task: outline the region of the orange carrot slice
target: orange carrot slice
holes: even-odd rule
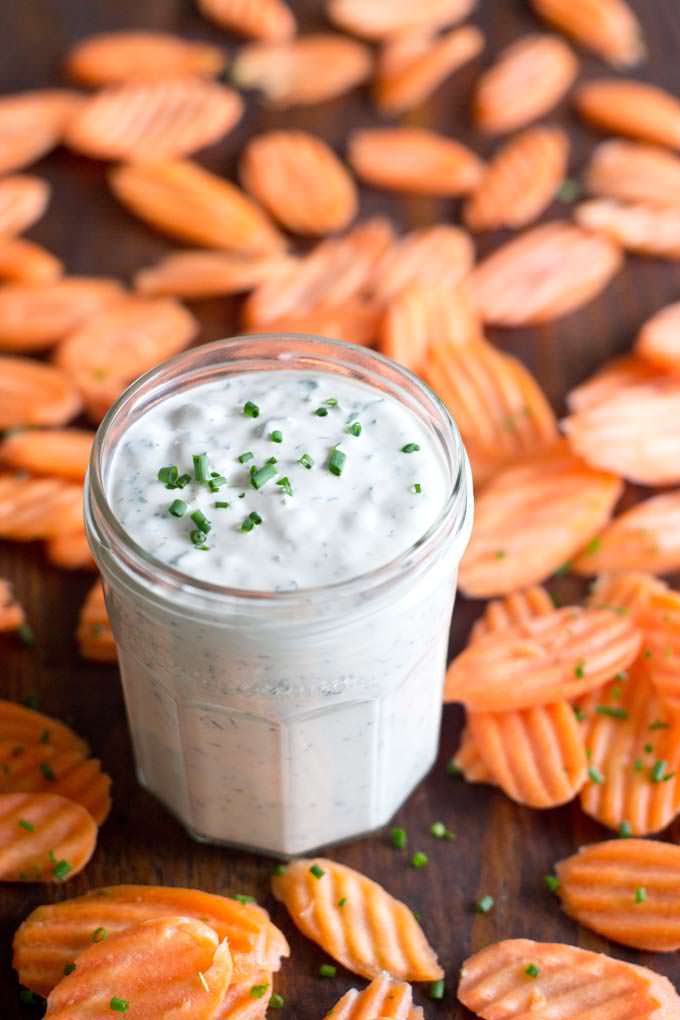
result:
[[[37,474],[82,481],[88,465],[90,451],[94,436],[93,432],[80,429],[37,429],[13,431],[0,442],[0,464]]]
[[[89,946],[77,958],[75,969],[61,980],[48,997],[46,1020],[100,1020],[104,1008],[122,1013],[130,1020],[172,1020],[183,1015],[196,1020],[214,1020],[224,1000],[232,975],[232,962],[227,940],[220,943],[217,934],[201,921],[184,917],[166,917],[145,922]]]
[[[619,572],[603,574],[592,584],[587,604],[590,608],[613,608],[621,612],[631,612],[635,617],[642,608],[653,607],[661,610],[680,609],[680,594],[673,591],[662,581],[650,574],[639,572]]]
[[[385,44],[378,63],[374,91],[374,96],[377,107],[386,114],[400,114],[422,104],[452,74],[479,54],[484,46],[484,37],[476,27],[466,26],[446,33],[439,38],[429,33],[399,35]]]
[[[365,346],[374,344],[381,320],[381,310],[374,303],[361,298],[352,298],[342,305],[317,305],[300,314],[289,313],[270,321],[266,324],[267,331],[278,333],[299,333],[327,337]],[[245,322],[245,332],[260,332],[260,327]]]
[[[296,23],[292,12],[284,0],[259,0],[256,5],[247,0],[198,0],[198,8],[204,16],[229,31],[270,42],[286,41],[295,35]]]
[[[536,618],[548,615],[554,611],[555,606],[549,592],[542,586],[536,585],[520,591],[514,592],[504,598],[488,602],[482,615],[473,626],[470,637],[471,642],[493,633],[497,633]]]
[[[542,943],[524,939],[513,939],[492,944],[466,960],[461,970],[458,997],[463,1004],[484,1020],[518,1020],[539,1011],[558,1020],[574,1017],[590,1020],[605,1016],[610,1020],[660,1020],[668,1014],[661,1008],[668,1003],[676,1010],[680,1002],[669,981],[647,970],[606,956],[569,945]]]
[[[634,506],[613,520],[584,550],[572,563],[573,570],[577,573],[589,575],[607,571],[645,571],[663,574],[680,570],[680,491],[653,497]]]
[[[585,174],[585,184],[588,191],[595,195],[633,203],[642,202],[657,205],[680,205],[680,158],[656,146],[616,139],[601,142],[595,150]]]
[[[240,175],[243,186],[281,223],[290,230],[304,235],[323,235],[345,228],[357,216],[358,196],[353,180],[333,151],[322,139],[303,131],[281,130],[257,136],[246,147],[240,162]]]
[[[85,867],[94,852],[97,836],[97,826],[88,811],[77,803],[60,796],[44,793],[0,794],[0,881],[60,882],[75,875]]]
[[[0,429],[31,425],[63,425],[78,414],[82,406],[81,398],[75,386],[65,373],[53,366],[42,364],[29,358],[13,357],[0,357]]]
[[[646,659],[642,658],[627,671],[622,671],[615,681],[602,690],[583,698],[579,703],[579,711],[584,720],[584,736],[589,759],[589,778],[581,793],[581,805],[584,811],[605,826],[637,835],[645,835],[663,830],[680,810],[680,783],[676,776],[680,763],[680,719],[673,717],[656,692],[647,672]]]
[[[0,743],[17,745],[34,744],[83,753],[87,753],[87,744],[63,723],[24,706],[7,700],[0,700]]]
[[[81,655],[85,658],[102,662],[117,662],[116,646],[106,608],[103,589],[101,581],[97,581],[88,594],[81,608],[77,632],[77,638]]]
[[[456,196],[473,190],[481,179],[483,166],[478,157],[469,149],[453,139],[422,128],[398,127],[361,129],[351,134],[348,155],[349,161],[357,175],[364,181],[374,187],[423,195],[444,196]]]
[[[455,327],[440,338],[436,333],[421,371],[425,379],[447,406],[460,430],[468,451],[476,483],[481,483],[507,464],[552,446],[557,436],[555,417],[535,380],[519,361],[499,351],[484,341],[451,344],[450,340],[456,337]],[[565,459],[558,454],[554,454],[555,467]],[[474,330],[475,318],[466,320]],[[526,582],[541,579],[542,574]],[[458,320],[465,326],[464,316]]]
[[[0,179],[0,238],[3,242],[7,239],[28,229],[43,216],[49,202],[50,194],[50,185],[40,178],[27,175],[15,175]]]
[[[0,633],[15,631],[19,630],[25,622],[25,614],[23,609],[15,598],[11,584],[6,580],[0,578]]]
[[[70,78],[82,84],[97,87],[125,83],[195,75],[209,78],[218,74],[224,69],[225,55],[219,48],[206,43],[187,39],[164,32],[122,31],[92,35],[80,41],[68,51],[65,60],[66,71]]]
[[[279,252],[284,248],[284,241],[264,212],[231,183],[210,173],[191,161],[175,160],[124,165],[112,171],[109,180],[116,197],[134,213],[160,231],[200,245],[255,255]]]
[[[351,90],[367,78],[372,70],[372,57],[367,47],[343,36],[330,33],[319,33],[286,42],[250,44],[240,49],[231,67],[232,78],[238,87],[256,89],[262,92],[269,103],[280,108],[299,105],[315,105],[337,97]]]
[[[55,361],[75,382],[81,391],[88,414],[93,421],[99,421],[109,407],[126,387],[139,375],[187,347],[198,331],[197,320],[181,305],[172,298],[145,299],[140,297],[126,299],[94,316],[60,343],[55,353]]]
[[[380,331],[379,346],[382,353],[416,372],[425,372],[429,349],[433,338],[437,338],[437,343],[446,349],[470,343],[479,337],[479,321],[464,290],[460,288],[418,282],[406,287],[399,296],[390,303],[385,314]]]
[[[555,27],[569,35],[582,45],[598,54],[615,66],[631,66],[640,63],[646,55],[646,49],[640,25],[632,9],[624,0],[587,0],[578,4],[570,3],[570,0],[532,0],[535,11]]]
[[[0,279],[12,283],[23,283],[42,284],[54,282],[63,274],[64,268],[60,260],[51,253],[34,242],[18,237],[4,239],[0,241]]]
[[[65,90],[43,89],[5,96],[0,99],[0,175],[21,169],[37,161],[55,147],[61,139],[66,124],[78,107],[80,100],[76,93]]]
[[[163,257],[155,265],[139,270],[134,279],[135,290],[146,296],[176,297],[192,300],[234,294],[250,290],[292,265],[292,259],[284,255],[273,254],[253,255],[206,250],[202,251],[177,251]]]
[[[587,231],[568,223],[556,221],[535,227],[503,245],[481,262],[469,278],[471,292],[485,321],[496,325],[515,326],[543,323],[571,313],[594,299],[607,285],[623,264],[620,248],[607,238]]]
[[[467,782],[493,785],[493,780],[482,758],[477,745],[467,725],[462,732],[459,747],[452,760],[454,771],[462,776]]]
[[[32,284],[11,284],[0,288],[0,349],[11,351],[31,351],[44,349],[52,345],[98,311],[121,300],[126,292],[117,281],[103,278],[67,277],[60,280],[40,285]]]
[[[223,1003],[214,1020],[265,1020],[269,1005],[269,1001],[273,992],[273,975],[267,971],[252,971],[238,979],[231,982]]]
[[[63,532],[72,532],[82,528],[82,485],[55,478],[27,478],[20,474],[0,474],[0,538],[16,541],[31,541],[50,538]]]
[[[330,0],[328,11],[330,18],[342,29],[370,39],[383,39],[417,30],[432,30],[462,19],[471,11],[475,4],[475,0],[426,0],[417,6],[408,0],[374,0],[369,6],[360,0]]]
[[[676,714],[680,713],[680,593],[671,591],[666,597],[653,596],[635,613],[635,620],[643,634],[643,658],[649,678],[667,707]]]
[[[612,676],[630,667],[641,646],[641,633],[628,618],[609,610],[585,610],[578,607],[567,607],[499,633],[490,634],[475,641],[454,659],[447,672],[445,691],[445,701],[461,701],[474,711],[504,712],[572,699],[601,686]]]
[[[612,395],[639,383],[646,383],[659,378],[659,371],[641,358],[633,356],[625,356],[609,361],[591,377],[571,391],[567,396],[567,402],[571,412],[579,412],[594,407],[607,399]]]
[[[661,309],[644,324],[638,336],[635,347],[637,354],[646,361],[664,371],[680,373],[680,302],[676,302]]]
[[[103,824],[110,810],[111,804],[110,793],[111,779],[101,771],[101,766],[98,760],[86,757],[87,750],[71,748],[60,748],[50,743],[19,744],[14,741],[1,740],[0,745],[0,760],[2,771],[0,778],[0,793],[49,793],[61,796],[78,803],[88,811],[98,825]],[[52,737],[52,731],[47,729],[48,736]]]
[[[594,406],[567,417],[562,423],[572,448],[591,464],[605,470],[615,471],[627,479],[648,485],[674,484],[680,482],[680,380],[669,379],[631,386],[614,393]]]
[[[67,570],[85,570],[90,571],[96,569],[96,565],[90,549],[84,529],[82,527],[76,531],[53,536],[45,541],[45,551],[47,559],[54,567]]]
[[[475,231],[505,228],[518,228],[528,225],[542,213],[554,196],[565,176],[569,147],[567,135],[562,130],[538,127],[530,129],[515,137],[498,152],[488,166],[477,188],[466,202],[464,210],[464,219],[467,226]]]
[[[526,125],[551,111],[561,100],[574,81],[578,68],[578,61],[569,46],[556,36],[534,34],[525,36],[502,51],[495,64],[483,73],[478,82],[474,100],[473,113],[476,124],[483,132],[496,134],[513,131]]]
[[[564,910],[581,924],[613,941],[639,949],[660,952],[673,952],[680,948],[680,846],[644,839],[615,839],[580,848],[576,854],[561,861],[555,867],[560,882],[559,894]]]
[[[474,247],[471,239],[465,231],[448,224],[439,224],[411,231],[389,246],[376,268],[371,284],[371,296],[380,303],[386,303],[395,298],[404,288],[413,283],[452,288],[456,287],[470,271],[474,263]]]
[[[440,979],[444,975],[435,955],[410,908],[395,899],[382,887],[357,871],[323,858],[297,860],[288,866],[284,874],[272,878],[272,889],[276,898],[284,903],[295,923],[305,936],[318,943],[326,952],[349,970],[368,978],[376,978],[384,971],[401,981],[426,981]],[[340,900],[346,901],[342,908],[337,906]]]
[[[680,259],[680,206],[654,206],[643,203],[628,204],[611,200],[601,199],[585,202],[578,206],[575,213],[577,221],[582,227],[597,233],[627,250],[638,254],[673,260]]]
[[[258,969],[279,970],[280,956],[265,963],[271,925],[265,911],[254,904],[244,904],[232,899],[191,889],[135,885],[123,885],[97,889],[77,898],[37,907],[15,933],[13,965],[22,984],[39,994],[47,995],[63,976],[65,966],[92,943],[93,932],[102,930],[112,935],[148,920],[178,914],[201,920],[212,928],[221,940],[227,939],[234,959],[235,979],[249,978]],[[281,935],[282,955],[288,955],[287,944]]]
[[[70,148],[94,158],[109,160],[157,160],[186,155],[220,140],[231,131],[241,117],[243,106],[238,94],[229,88],[194,77],[181,77],[148,82],[124,84],[107,88],[83,103],[67,124],[64,141]]]
[[[360,992],[351,988],[327,1014],[325,1020],[414,1020],[423,1016],[422,1010],[413,1006],[413,996],[411,987],[408,983],[394,980],[387,974],[383,974],[373,980],[367,988]]]
[[[680,149],[680,101],[664,90],[648,83],[629,79],[599,79],[582,85],[576,93],[576,107],[583,118],[606,132],[627,136],[638,140]]]

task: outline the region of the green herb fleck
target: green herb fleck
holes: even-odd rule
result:
[[[283,493],[289,496],[293,497],[293,491],[292,486],[288,477],[284,476],[276,481],[276,485],[280,487]]]
[[[278,864],[273,868],[272,874],[276,877],[280,877],[286,874],[287,869],[284,864]]]
[[[26,647],[33,647],[36,643],[35,635],[29,624],[25,623],[18,628],[17,634],[20,640]],[[26,699],[27,702],[30,699]],[[30,704],[29,707],[33,707]]]
[[[29,821],[23,818],[18,821],[19,827],[31,833],[35,832],[35,825]]]
[[[579,660],[575,666],[574,672],[577,678],[582,679],[585,675],[585,664],[583,660]]]
[[[41,772],[45,779],[49,781],[56,781],[56,776],[52,768],[48,762],[41,762],[39,766]]]
[[[354,422],[347,427],[345,431],[355,437],[360,436],[362,431],[362,425],[358,422]]]
[[[420,483],[414,483],[412,490],[414,494],[421,494],[422,492],[422,487]]]
[[[318,880],[322,878],[325,874],[325,872],[318,864],[314,863],[309,870],[312,875]]]
[[[102,927],[97,927],[93,932],[91,936],[91,941],[94,943],[100,943],[106,940],[108,936],[108,931]]]
[[[180,499],[176,499],[168,506],[168,513],[176,518],[180,518],[184,516],[188,509],[188,504]]]
[[[530,977],[534,978],[538,977],[540,973],[540,969],[534,964],[530,962],[525,969],[525,974]]]
[[[244,464],[255,458],[254,455],[251,451],[246,451],[239,455],[237,459],[241,464]]]
[[[588,775],[591,781],[596,784],[600,785],[604,783],[604,778],[600,770],[593,766],[588,769]]]
[[[560,879],[556,875],[550,874],[546,874],[544,877],[544,882],[547,888],[551,893],[555,893],[559,890],[560,886]]]
[[[338,448],[334,447],[330,454],[328,462],[328,469],[334,476],[341,477],[346,459],[346,454]]]
[[[456,778],[460,778],[463,774],[463,770],[458,766],[454,760],[450,760],[447,764],[446,769],[448,774]]]
[[[246,894],[234,894],[233,899],[244,905],[249,904],[255,903],[256,899],[252,895]]]
[[[406,848],[407,846],[408,839],[406,831],[402,828],[395,827],[390,830],[390,839],[393,846],[397,849],[402,850]]]
[[[282,432],[278,430],[275,430],[270,433],[269,439],[273,442],[279,444],[283,442],[283,436]]]
[[[420,451],[420,445],[414,442],[410,442],[401,447],[401,452],[408,454]]]
[[[269,987],[269,983],[265,983],[261,984],[258,984],[251,987],[250,992],[251,997],[258,999],[263,997],[267,991]]]
[[[573,710],[577,721],[582,722],[587,718],[587,714],[582,709],[577,706],[574,706]]]
[[[211,523],[199,509],[191,513],[191,519],[200,531],[207,535],[212,527]]]
[[[571,203],[578,199],[582,193],[582,189],[578,181],[567,177],[560,186],[557,192],[557,196],[558,200],[564,203]]]
[[[620,720],[624,720],[628,719],[629,715],[628,711],[620,707],[614,707],[610,706],[598,705],[595,710],[597,714],[598,714]]]
[[[217,501],[213,503],[213,507],[217,509],[226,509],[230,507],[230,503],[227,501]]]
[[[276,1009],[280,1009],[284,1007],[285,1001],[284,997],[277,993],[271,995],[269,1002],[269,1008]]]
[[[208,482],[209,491],[213,493],[217,492],[227,481],[226,477],[216,472],[211,472],[211,476]]]
[[[343,897],[338,900],[337,906],[341,909],[345,907],[347,903],[348,902],[346,897]]]
[[[476,902],[475,906],[476,912],[484,914],[489,913],[493,908],[495,904],[494,898],[488,894],[479,898]]]
[[[313,467],[314,462],[312,458],[308,453],[304,453],[299,459],[297,463],[309,470]]]
[[[319,417],[324,417],[328,415],[328,411],[326,407],[321,406],[316,409],[313,414]]]
[[[129,1004],[128,1000],[118,997],[113,996],[110,1001],[110,1009],[115,1012],[124,1013],[129,1009]]]
[[[274,462],[267,461],[262,467],[251,470],[251,484],[256,490],[260,490],[264,485],[276,475],[277,471]]]
[[[164,484],[170,489],[175,488],[176,486],[179,475],[178,467],[173,465],[171,466],[165,466],[160,468],[157,474],[157,479]]]
[[[53,864],[52,872],[53,876],[56,881],[64,881],[68,876],[72,870],[72,866],[67,860],[63,859],[56,860],[51,853],[50,858]]]
[[[208,467],[208,458],[207,453],[202,453],[200,454],[194,454],[192,457],[195,480],[201,483],[205,483],[208,479],[209,474]]]
[[[661,720],[654,720],[649,726],[649,731],[655,731],[669,728],[670,724]]]
[[[334,978],[337,973],[337,969],[334,965],[328,964],[322,964],[319,969],[319,976],[323,978]]]
[[[68,976],[76,970],[76,964],[73,962],[68,962],[64,967],[63,972],[64,976]]]
[[[650,777],[652,782],[657,783],[663,780],[666,772],[667,762],[663,760],[657,760],[650,771]]]
[[[645,887],[637,887],[635,891],[634,898],[636,904],[644,903],[647,899],[647,893]]]
[[[601,540],[598,536],[589,542],[584,549],[584,553],[587,555],[594,555],[600,548],[601,544]]]
[[[618,834],[619,838],[629,838],[632,834],[632,830],[631,826],[629,822],[624,820],[620,824],[618,828]]]
[[[430,831],[432,836],[437,839],[444,840],[451,840],[455,839],[455,834],[445,826],[443,822],[437,821],[431,825]]]
[[[444,979],[440,979],[430,984],[429,997],[433,1000],[438,1001],[444,999],[445,989],[445,983]]]
[[[260,411],[259,406],[249,400],[244,405],[243,409],[243,413],[246,417],[255,418],[259,417]]]

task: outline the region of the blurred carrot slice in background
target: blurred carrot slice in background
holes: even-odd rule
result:
[[[540,585],[537,585],[512,593],[505,597],[487,602],[483,614],[473,626],[470,636],[470,643],[482,637],[508,629],[516,625],[525,623],[536,618],[548,615],[556,608],[548,591]]]
[[[29,744],[53,747],[86,753],[88,748],[85,742],[63,723],[27,707],[7,700],[0,700],[0,743],[14,745]]]
[[[372,55],[366,46],[343,36],[329,33],[317,33],[287,42],[249,44],[239,50],[231,67],[232,79],[239,88],[260,90],[271,105],[281,108],[300,105],[315,105],[335,98],[349,91],[367,79],[372,69]]]
[[[523,227],[535,220],[551,201],[565,177],[569,148],[568,136],[562,130],[541,127],[529,129],[517,136],[500,149],[488,165],[477,188],[464,204],[464,220],[468,228],[475,231]]]
[[[67,121],[73,116],[81,100],[76,92],[57,89],[44,89],[3,96],[0,100],[0,174],[22,169],[37,161],[60,143]]]
[[[377,335],[381,318],[380,309],[373,303],[361,298],[352,298],[341,305],[319,304],[300,314],[288,313],[266,323],[267,332],[284,333],[301,333],[327,337],[365,346],[373,344]],[[260,327],[256,325],[251,328],[246,322],[246,331],[260,332]]]
[[[115,196],[135,214],[161,231],[199,245],[251,254],[270,254],[281,251],[285,246],[285,242],[264,212],[232,183],[213,174],[191,161],[176,160],[121,165],[111,172],[109,180]]]
[[[94,436],[93,432],[80,429],[35,429],[13,431],[0,442],[0,463],[15,469],[22,469],[36,474],[73,480],[83,480],[87,469],[90,451]]]
[[[0,743],[0,794],[21,793],[49,793],[64,797],[79,804],[88,811],[98,825],[102,825],[109,813],[111,806],[110,792],[111,778],[101,771],[101,763],[96,759],[87,757],[87,750],[71,748],[60,748],[48,742],[20,745],[3,739]]]
[[[577,413],[592,408],[605,401],[611,396],[632,386],[658,380],[659,370],[644,360],[634,355],[626,355],[607,362],[589,378],[568,393],[567,403],[570,410]]]
[[[270,42],[285,41],[294,36],[296,31],[296,22],[292,12],[284,0],[260,0],[255,4],[250,0],[197,0],[197,5],[201,14],[221,27],[236,33]]]
[[[425,0],[417,5],[410,0],[373,0],[370,5],[361,0],[328,0],[328,16],[342,29],[373,40],[381,39],[416,30],[433,30],[465,18],[475,6],[476,0]]]
[[[104,594],[102,583],[98,580],[88,593],[80,611],[78,626],[76,635],[81,655],[87,659],[103,662],[117,662],[117,656],[116,647],[105,603]]]
[[[580,574],[590,575],[608,571],[646,571],[663,574],[680,570],[680,492],[672,492],[652,497],[635,505],[613,520],[584,550],[571,564],[573,571]]]
[[[585,173],[585,187],[591,194],[633,203],[642,202],[654,205],[680,205],[680,158],[660,147],[619,139],[612,139],[600,143],[594,151]]]
[[[68,570],[96,570],[96,565],[89,546],[85,532],[83,527],[76,531],[59,535],[53,536],[45,541],[45,553],[48,560],[55,567]]]
[[[55,353],[55,361],[74,381],[81,391],[87,412],[93,421],[99,421],[111,404],[136,377],[187,347],[198,331],[198,323],[187,309],[171,298],[151,299],[136,297],[126,299],[90,318],[81,327],[61,341]]]
[[[426,373],[426,366],[432,338],[436,338],[437,344],[449,348],[471,343],[479,337],[479,321],[464,291],[460,288],[454,289],[447,285],[427,284],[418,282],[406,287],[397,298],[390,302],[381,325],[379,347],[382,353],[413,371]],[[443,390],[439,394],[444,399]]]
[[[643,648],[642,655],[648,676],[664,703],[676,716],[680,719],[680,592],[671,592],[669,596],[674,597],[675,605],[669,604],[671,600],[653,596],[636,613],[636,622],[643,631]]]
[[[75,969],[61,980],[49,995],[45,1020],[100,1020],[103,1007],[121,1012],[130,1020],[173,1020],[183,1014],[193,1020],[214,1020],[224,1000],[232,975],[232,960],[226,940],[220,943],[217,934],[201,921],[184,917],[167,917],[152,920],[111,935],[102,942],[92,944],[78,956]]]
[[[529,34],[513,43],[501,52],[495,63],[482,74],[477,82],[473,104],[473,118],[477,127],[485,133],[494,134],[514,131],[549,113],[561,100],[573,83],[578,70],[578,61],[570,47],[556,36],[541,34]]]
[[[670,93],[649,83],[628,79],[606,78],[588,82],[580,86],[575,97],[576,106],[582,117],[595,126],[609,133],[622,135],[646,142],[680,149],[680,101]]]
[[[624,203],[612,200],[600,199],[584,202],[578,206],[575,213],[577,222],[584,228],[606,237],[626,250],[637,254],[674,260],[680,259],[680,206],[655,206],[644,203]]]
[[[401,981],[432,981],[443,977],[443,971],[411,909],[391,896],[384,888],[361,873],[331,860],[317,858],[297,860],[288,865],[283,875],[272,877],[272,890],[275,897],[285,905],[292,919],[305,936],[320,945],[326,952],[349,970],[368,978],[377,978],[384,972]],[[371,918],[381,918],[376,927]],[[342,907],[337,906],[340,900],[346,901]]]
[[[109,278],[65,277],[51,283],[39,284],[13,284],[0,287],[0,349],[9,351],[30,352],[44,349],[52,345],[100,310],[121,300],[126,294],[121,284]]]
[[[14,175],[0,179],[0,241],[4,241],[28,229],[42,217],[48,206],[51,189],[47,181],[31,175]]]
[[[467,276],[474,263],[474,248],[471,238],[464,230],[449,224],[438,224],[408,232],[388,247],[376,268],[370,284],[370,294],[379,303],[385,303],[398,296],[403,289],[413,283],[454,288]]]
[[[20,237],[0,239],[0,279],[7,282],[41,284],[50,283],[58,279],[64,272],[64,265],[55,255],[33,242]]]
[[[593,51],[615,66],[625,67],[639,64],[646,57],[646,48],[640,25],[634,12],[625,0],[580,0],[579,4],[571,0],[531,0],[536,12],[555,27],[569,35],[583,46]]]
[[[224,68],[226,57],[222,49],[207,43],[187,39],[167,33],[140,30],[102,33],[89,36],[75,44],[65,55],[65,69],[68,76],[80,84],[96,87],[132,82],[187,76],[211,77],[219,74]]]
[[[640,609],[650,605],[665,607],[680,608],[680,595],[669,588],[667,584],[651,574],[640,571],[625,571],[601,574],[591,586],[587,602],[588,606],[594,608],[614,607],[620,611],[631,611],[635,613]]]
[[[278,221],[291,231],[307,235],[324,235],[345,228],[356,216],[358,205],[358,195],[353,179],[327,143],[318,137],[303,131],[282,130],[256,136],[248,143],[240,159],[240,177],[243,185],[271,214]]]
[[[465,725],[462,732],[458,749],[451,761],[454,771],[462,776],[466,782],[481,784],[494,785],[494,782],[482,758],[476,742],[472,736],[469,727]]]
[[[672,952],[680,949],[680,846],[647,839],[620,838],[580,848],[576,854],[559,862],[555,869],[560,882],[558,891],[564,910],[582,925],[612,940],[638,949],[659,952]]]
[[[61,882],[75,875],[85,867],[94,852],[97,838],[97,826],[88,811],[77,803],[60,796],[44,793],[0,794],[0,882]]]
[[[0,356],[0,429],[31,425],[63,425],[78,414],[82,406],[81,398],[75,386],[65,373],[55,367],[26,358]]]
[[[351,988],[332,1008],[324,1020],[379,1020],[421,1020],[423,1013],[419,1007],[414,1007],[412,990],[410,985],[404,982],[394,981],[389,975],[385,974],[374,979],[361,993]]]
[[[0,538],[16,541],[30,541],[49,538],[63,533],[75,531],[82,527],[82,485],[58,478],[33,478],[18,474],[0,474]]]
[[[483,168],[481,160],[469,149],[453,139],[422,128],[395,127],[391,128],[368,128],[355,131],[350,135],[348,154],[349,161],[357,175],[368,184],[381,189],[404,191],[415,194],[439,196],[456,196],[473,190],[481,179]]]
[[[143,295],[173,297],[195,300],[239,293],[253,288],[292,264],[292,258],[284,255],[245,255],[237,253],[214,251],[172,251],[156,263],[137,272],[134,278],[135,290]]]
[[[680,301],[660,309],[644,324],[636,340],[635,351],[642,358],[656,366],[660,369],[680,374]]]
[[[535,325],[553,320],[573,312],[594,299],[607,285],[623,264],[621,249],[607,238],[562,221],[554,221],[533,228],[507,242],[484,259],[473,271],[469,280],[470,290],[484,321],[501,326]]]
[[[22,607],[16,600],[12,586],[9,581],[0,578],[0,633],[19,630],[25,622],[25,614]]]

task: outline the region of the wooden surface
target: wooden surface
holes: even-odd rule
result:
[[[85,872],[62,888],[7,886],[0,888],[0,1015],[7,1020],[40,1014],[17,1005],[17,985],[10,968],[10,943],[15,927],[35,905],[47,899],[78,894],[100,884],[132,882],[188,885],[225,893],[252,893],[268,907],[290,937],[293,952],[275,986],[286,998],[286,1015],[305,1020],[321,1017],[345,989],[362,982],[341,971],[334,982],[316,977],[323,955],[296,933],[268,894],[269,861],[193,843],[174,820],[136,784],[118,678],[114,669],[98,668],[79,659],[73,638],[78,608],[92,580],[88,575],[67,575],[47,567],[38,549],[0,545],[0,575],[12,578],[38,638],[32,650],[9,638],[0,644],[0,692],[18,700],[37,693],[44,711],[69,721],[88,740],[114,779],[114,809],[101,834],[98,852]],[[583,843],[606,837],[606,831],[586,818],[577,806],[542,813],[519,808],[499,793],[454,781],[445,773],[444,763],[456,747],[461,713],[453,707],[445,711],[440,762],[396,819],[408,829],[411,848],[428,851],[430,867],[415,872],[381,835],[337,849],[336,858],[375,877],[422,914],[423,924],[451,977],[445,1001],[427,1005],[428,1017],[463,1016],[453,993],[456,972],[464,956],[497,938],[515,936],[567,941],[653,966],[680,984],[678,956],[629,953],[585,931],[561,915],[557,902],[544,890],[542,878],[555,861]],[[680,265],[631,259],[603,296],[581,313],[534,331],[492,331],[492,340],[519,355],[539,377],[559,413],[567,390],[606,358],[627,348],[639,324],[658,307],[680,296]],[[199,18],[188,0],[7,0],[0,5],[0,91],[6,92],[59,81],[60,56],[68,44],[91,32],[134,27],[161,28],[234,46],[234,40]],[[59,150],[35,168],[52,182],[55,194],[47,216],[30,234],[63,257],[71,273],[116,274],[124,279],[170,246],[125,213],[106,191],[104,166]],[[471,86],[479,70],[505,44],[538,25],[524,0],[481,0],[474,20],[485,29],[487,52],[444,86],[427,106],[404,119],[410,123],[437,127],[488,153],[492,146],[469,130],[466,115]],[[273,113],[251,98],[241,125],[231,137],[199,157],[210,167],[232,175],[242,141],[258,130],[292,124],[320,132],[340,150],[350,127],[379,123],[365,92],[359,91],[319,108]],[[652,54],[641,75],[680,94],[680,9],[676,0],[635,0]],[[455,202],[401,198],[365,191],[361,213],[387,212],[401,226],[423,225],[453,216]],[[203,326],[201,341],[232,335],[237,326],[235,302],[225,299],[195,306]],[[566,106],[553,118],[569,126],[573,140],[571,175],[582,167],[597,136],[581,128]],[[293,4],[305,29],[323,26],[322,0],[298,0]],[[459,647],[480,607],[460,602],[456,611],[452,647]],[[439,818],[459,834],[455,843],[438,843],[429,836],[429,825]],[[471,905],[480,893],[495,896],[496,907],[488,916],[475,915]],[[610,73],[597,59],[583,58],[582,77]],[[580,591],[573,581],[561,578],[552,584],[564,598]],[[569,209],[556,203],[545,218],[568,215]],[[479,251],[490,250],[498,239],[484,237]],[[664,836],[677,840],[680,826],[676,823]]]

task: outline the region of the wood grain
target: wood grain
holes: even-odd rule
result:
[[[40,1015],[18,1004],[16,983],[9,966],[9,947],[14,929],[31,908],[46,899],[79,893],[99,884],[142,882],[198,886],[208,891],[253,893],[266,905],[290,936],[294,954],[276,985],[286,999],[287,1015],[304,1020],[319,1018],[355,980],[343,972],[330,982],[316,976],[323,955],[296,933],[268,894],[269,861],[192,842],[174,820],[136,784],[117,672],[80,661],[73,640],[78,608],[91,582],[89,576],[64,574],[48,567],[38,549],[0,545],[0,575],[12,578],[38,638],[32,650],[9,638],[0,643],[0,694],[17,700],[38,693],[43,710],[69,722],[88,739],[114,779],[114,811],[102,830],[99,849],[86,871],[60,890],[7,886],[0,889],[0,1013],[7,1020]],[[426,850],[431,864],[415,872],[382,835],[337,848],[337,859],[367,872],[416,909],[452,980],[445,1000],[435,1005],[418,993],[431,1019],[465,1016],[452,991],[463,956],[502,936],[569,941],[597,951],[610,949],[606,941],[581,929],[561,914],[557,902],[545,891],[542,878],[556,860],[573,852],[577,845],[606,837],[575,805],[546,813],[521,809],[497,792],[456,782],[445,773],[445,762],[456,747],[461,713],[452,707],[445,711],[440,762],[396,819],[409,831],[411,849]],[[624,271],[600,299],[580,313],[541,329],[491,332],[499,347],[516,353],[538,376],[560,414],[566,391],[606,358],[627,348],[643,319],[680,293],[680,265],[630,258]],[[233,53],[237,41],[199,18],[190,0],[24,0],[0,5],[0,92],[59,82],[60,57],[66,45],[92,32],[135,27],[164,29],[223,44]],[[169,248],[165,241],[123,212],[106,190],[102,165],[60,150],[34,168],[53,183],[54,198],[47,216],[29,235],[56,252],[73,273],[114,275],[125,278]],[[538,25],[524,0],[481,0],[474,20],[486,32],[487,52],[448,82],[426,106],[402,121],[442,129],[487,155],[493,146],[470,130],[466,114],[473,79],[503,45]],[[343,99],[307,110],[273,113],[251,98],[242,124],[224,143],[201,154],[202,163],[232,175],[239,149],[254,132],[290,124],[319,133],[340,151],[349,128],[381,123],[364,92],[358,91]],[[647,35],[652,58],[639,75],[680,94],[680,11],[675,0],[633,0]],[[394,197],[364,190],[361,199],[362,214],[385,212],[401,225],[422,225],[457,214],[456,202]],[[201,341],[231,335],[236,330],[236,304],[226,299],[195,305],[202,325]],[[573,142],[571,173],[581,170],[597,136],[579,125],[566,103],[553,120],[568,127]],[[611,948],[614,955],[654,967],[680,984],[680,959]],[[451,651],[459,647],[481,606],[461,600],[455,614]],[[298,0],[292,4],[305,31],[324,25],[322,0]],[[455,843],[437,842],[429,835],[430,824],[439,818],[459,834]],[[566,577],[551,584],[564,601],[581,593],[580,584]],[[472,904],[480,893],[495,896],[496,907],[489,915],[475,915]],[[582,78],[609,73],[598,60],[583,57]],[[501,235],[481,238],[481,254],[497,245]],[[569,208],[555,204],[544,218],[568,215]],[[665,838],[680,840],[680,824],[674,824]]]

